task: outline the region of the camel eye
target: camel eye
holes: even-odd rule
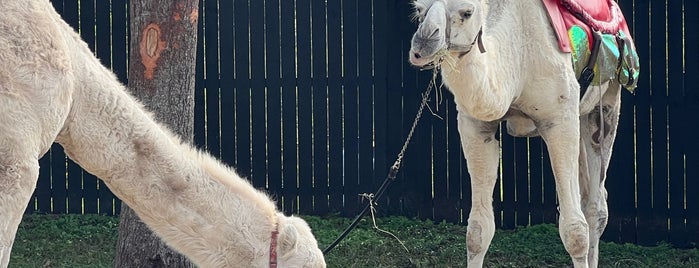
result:
[[[414,6],[414,12],[413,19],[419,23],[421,23],[424,19],[426,11],[426,7],[420,4],[415,3]]]
[[[459,10],[460,15],[462,19],[468,19],[472,16],[473,12],[473,9],[469,9],[471,8],[467,9],[463,9]]]

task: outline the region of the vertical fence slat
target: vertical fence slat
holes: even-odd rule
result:
[[[358,105],[357,60],[358,56],[357,45],[358,38],[357,17],[357,0],[350,0],[346,1],[342,1],[342,12],[343,56],[342,60],[343,64],[343,137],[344,150],[343,152],[344,158],[344,191],[346,199],[345,208],[354,211],[362,203],[359,196],[358,182]]]
[[[66,164],[66,157],[62,147],[57,144],[53,144],[51,150],[51,183],[52,195],[49,201],[52,205],[50,211],[54,213],[67,213],[67,203],[68,193],[66,171],[67,173]],[[43,209],[47,209],[45,205]]]
[[[347,197],[343,188],[343,184],[345,180],[343,172],[343,161],[344,155],[342,135],[342,24],[342,7],[339,1],[327,1],[327,7],[328,13],[327,17],[328,45],[328,60],[327,64],[328,74],[328,145],[329,154],[328,163],[329,190],[332,194],[329,198],[329,209],[332,211],[342,211],[345,217],[356,212],[344,209],[345,200]]]
[[[25,211],[29,213],[36,211],[43,213],[53,213],[52,208],[51,169],[52,163],[51,154],[51,150],[45,154],[39,161],[40,170],[37,183],[36,188],[26,210]]]
[[[358,138],[357,142],[358,152],[357,158],[358,172],[358,191],[361,193],[371,193],[379,184],[378,179],[375,175],[374,168],[374,121],[373,117],[374,87],[374,64],[373,29],[372,24],[373,20],[364,18],[360,19],[361,14],[373,14],[372,4],[372,0],[366,0],[362,1],[357,1],[357,11],[362,11],[357,15],[357,52],[358,50],[357,66],[358,70],[357,75],[358,79],[357,86],[358,99],[357,116],[357,124]]]
[[[360,193],[371,193],[379,184],[380,179],[375,176],[374,157],[374,116],[373,111],[375,91],[374,82],[374,67],[373,23],[372,19],[362,19],[360,14],[374,14],[371,0],[357,1],[357,32],[357,48],[358,52],[357,65],[358,70],[357,74],[358,80],[358,106],[357,110],[358,114],[357,122],[358,138],[358,189]]]
[[[686,246],[687,236],[685,222],[686,215],[684,208],[685,193],[684,160],[683,152],[686,141],[683,133],[691,130],[684,127],[688,118],[686,117],[685,86],[682,77],[683,62],[685,59],[683,53],[683,17],[681,1],[668,1],[667,12],[667,50],[668,70],[677,70],[668,72],[667,82],[668,94],[668,122],[669,144],[668,165],[669,191],[669,240],[677,245]]]
[[[502,156],[501,165],[503,166],[501,176],[499,179],[501,187],[500,189],[495,189],[495,198],[501,200],[502,207],[501,214],[502,212],[500,227],[510,229],[515,227],[515,196],[517,175],[515,171],[516,167],[515,159],[516,155],[516,142],[515,138],[506,133],[504,124],[501,124],[500,132],[501,136]],[[496,212],[496,224],[498,216],[497,211]]]
[[[399,152],[401,147],[403,135],[402,128],[402,108],[401,97],[396,93],[405,91],[402,77],[402,73],[404,61],[403,52],[408,53],[404,49],[404,45],[402,42],[400,46],[394,45],[386,53],[387,57],[386,62],[386,79],[390,84],[389,93],[391,97],[387,98],[386,107],[385,107],[388,119],[386,123],[386,149],[390,165],[395,161],[395,157]],[[405,18],[400,14],[408,14],[408,9],[404,1],[398,0],[387,1],[389,5],[388,8],[393,12],[388,12],[386,16],[388,27],[390,31],[386,33],[386,40],[400,40],[404,37],[406,29],[414,29],[415,25],[409,24],[405,25]],[[396,181],[384,195],[379,207],[388,213],[397,214],[396,212],[400,209],[400,197],[405,183],[403,174],[405,170],[401,169],[398,174]]]
[[[280,18],[279,9],[281,0],[269,0],[265,2],[266,35],[265,39],[266,53],[267,94],[266,109],[267,118],[266,122],[267,132],[267,157],[268,187],[269,191],[275,195],[278,202],[282,201],[281,195],[282,191],[282,151],[281,138],[282,131],[281,126],[282,122],[281,103],[281,77],[280,68],[281,64],[280,43]]]
[[[650,93],[650,79],[642,79],[638,82],[639,87],[636,91],[636,148],[638,219],[638,228],[644,230],[655,230],[653,225],[652,204],[652,165],[650,157],[651,153],[651,142]],[[650,36],[650,29],[636,31],[635,41],[638,49],[644,52],[639,52],[641,66],[646,66],[650,74],[650,59],[652,55],[649,48]],[[642,14],[635,18],[636,25],[650,25],[650,3],[638,3],[635,7],[635,13]],[[655,244],[656,240],[653,233],[647,232],[638,232],[638,238],[639,242],[645,245],[650,245]]]
[[[282,153],[283,157],[283,207],[285,212],[289,213],[296,212],[296,203],[298,195],[297,150],[298,152],[296,130],[297,116],[296,105],[297,101],[296,96],[296,86],[295,81],[296,77],[295,66],[296,47],[295,46],[295,18],[294,14],[295,8],[293,1],[281,1],[281,46],[282,104],[282,143],[283,149]]]
[[[686,145],[685,152],[686,201],[688,238],[694,238],[696,244],[699,236],[699,195],[695,192],[699,187],[699,168],[696,163],[699,163],[699,142],[696,142],[695,138],[693,135],[690,136],[694,142],[690,142]],[[686,34],[685,38],[685,78],[684,76],[685,85],[695,85],[699,84],[699,51],[695,48],[699,47],[699,29],[699,1],[684,1],[685,9],[685,21],[684,25]],[[699,91],[694,90],[687,90],[687,109],[686,114],[691,121],[686,122],[695,122],[699,120]],[[692,133],[696,133],[694,128]]]
[[[196,57],[196,72],[194,99],[195,97],[194,116],[194,135],[193,140],[195,145],[199,148],[206,148],[206,101],[205,94],[206,90],[205,86],[204,65],[205,61],[204,50],[204,42],[205,38],[204,25],[204,21],[203,17],[205,14],[204,9],[206,5],[202,2],[199,6],[198,15],[199,13],[198,23]]]
[[[219,0],[217,14],[213,14],[218,17],[218,29],[214,28],[210,31],[217,31],[219,39],[212,39],[212,47],[219,50],[217,58],[206,58],[214,64],[218,64],[218,72],[211,73],[220,80],[218,98],[220,127],[220,157],[223,162],[234,167],[241,176],[245,177],[249,175],[249,170],[243,166],[239,166],[237,157],[238,147],[237,140],[247,140],[245,129],[241,129],[240,136],[238,131],[239,124],[245,125],[237,121],[238,115],[242,121],[249,121],[246,111],[245,103],[238,105],[237,94],[247,94],[248,76],[247,53],[240,55],[239,50],[247,51],[248,34],[247,5],[239,8],[238,3],[248,3],[244,1],[232,1]],[[229,12],[237,15],[233,16],[224,15]],[[250,161],[242,158],[241,164]],[[218,40],[218,46],[215,45]],[[242,41],[237,41],[242,38]]]
[[[530,223],[532,225],[540,224],[544,222],[543,217],[543,197],[544,179],[542,171],[542,152],[542,138],[529,138],[529,154],[530,190],[529,201]]]
[[[266,110],[265,95],[267,90],[265,86],[265,37],[268,35],[265,32],[265,11],[264,1],[250,1],[250,66],[250,94],[251,126],[250,132],[251,146],[251,177],[253,185],[258,188],[262,188],[266,187],[267,176],[266,157],[267,159],[266,148]]]
[[[299,159],[298,163],[299,209],[299,213],[308,214],[312,213],[313,209],[314,190],[313,187],[313,122],[313,96],[311,84],[312,61],[311,54],[311,5],[310,0],[296,0],[297,46],[297,60],[296,64],[297,72],[297,95],[298,123],[297,127],[298,135],[298,153]]]
[[[544,223],[556,223],[558,219],[558,202],[557,198],[555,180],[552,169],[550,156],[548,153],[548,149],[544,142],[542,142],[542,147],[544,151],[542,163],[543,163],[543,171],[544,177],[543,181],[544,185],[544,193],[543,197],[544,199]]]
[[[127,67],[129,37],[130,32],[129,27],[128,3],[122,3],[119,1],[114,1],[111,6],[112,12],[111,16],[112,24],[112,32],[111,39],[112,37],[111,49],[113,54],[112,59],[113,70],[118,78],[123,84],[127,84]]]
[[[529,214],[530,208],[529,204],[530,196],[529,189],[531,173],[529,171],[530,146],[529,146],[530,138],[517,138],[516,141],[515,155],[516,153],[515,162],[516,166],[515,171],[516,175],[515,198],[515,226],[525,226],[529,225]]]
[[[431,162],[433,172],[431,173],[432,187],[431,201],[432,211],[432,219],[437,222],[444,220],[449,217],[457,213],[455,205],[459,203],[449,199],[449,178],[447,172],[447,167],[448,163],[447,158],[447,128],[445,120],[435,119],[432,122],[430,131],[432,136],[429,161]],[[438,103],[432,102],[431,104],[434,110],[444,111],[443,105],[437,107]],[[432,116],[429,113],[425,116]]]
[[[453,188],[450,180],[458,179],[458,176],[452,176],[448,174],[449,164],[453,164],[448,159],[447,119],[434,119],[432,122],[432,141],[431,160],[433,167],[433,172],[432,176],[433,190],[432,202],[433,212],[433,219],[437,222],[444,220],[451,222],[458,222],[459,210],[459,200],[454,198],[453,191],[459,191],[458,187]],[[443,112],[445,106],[441,105],[439,109]],[[446,113],[440,113],[442,117]],[[432,116],[428,114],[425,116]]]
[[[247,1],[234,1],[234,30],[234,48],[232,62],[226,64],[229,69],[222,68],[221,78],[223,83],[225,77],[231,77],[230,72],[235,76],[233,91],[222,89],[227,92],[234,92],[234,95],[226,96],[222,95],[222,100],[231,98],[233,106],[228,109],[222,106],[230,116],[222,126],[222,138],[227,142],[222,142],[222,157],[230,162],[242,176],[248,178],[251,174],[251,139],[250,135],[251,111],[250,101],[251,93],[250,75],[251,69],[250,55],[253,46],[261,47],[263,32],[252,32],[251,20],[256,19],[259,27],[263,17],[255,18],[250,15],[251,9]],[[222,51],[232,51],[222,41],[221,46]],[[226,58],[222,52],[222,59]],[[261,4],[259,0],[254,2]],[[225,129],[223,126],[231,126]],[[258,8],[258,12],[263,10]],[[221,18],[230,16],[220,16]]]
[[[374,125],[374,144],[373,148],[374,172],[374,179],[383,182],[391,164],[393,160],[387,160],[387,131],[386,126],[389,119],[387,115],[387,111],[386,107],[390,93],[399,87],[395,80],[388,84],[387,75],[387,70],[389,67],[387,63],[389,53],[388,50],[393,50],[394,39],[390,38],[389,32],[393,30],[389,25],[390,19],[388,14],[393,12],[388,9],[390,1],[380,0],[373,0],[373,41],[374,81],[373,79],[374,99],[373,111]],[[375,191],[377,183],[374,183],[371,192]]]
[[[219,54],[218,42],[219,38],[218,5],[218,0],[204,0],[204,11],[203,18],[205,30],[204,40],[205,66],[205,76],[204,80],[206,104],[206,148],[209,153],[216,157],[221,157],[221,142],[220,125],[221,123],[219,114],[220,110],[219,95],[221,94],[220,89],[219,70],[218,66]],[[231,36],[226,36],[230,41]],[[233,27],[225,27],[224,28],[230,29]],[[231,45],[226,49],[231,49]],[[232,91],[232,87],[227,89]]]
[[[255,19],[250,15],[251,9],[247,1],[234,1],[233,11],[234,45],[232,62],[226,64],[227,70],[222,66],[221,78],[223,83],[225,77],[230,77],[229,72],[235,77],[233,91],[222,89],[227,92],[231,92],[235,95],[222,96],[222,100],[232,98],[233,104],[229,109],[222,107],[230,116],[222,126],[222,158],[227,159],[236,169],[240,175],[246,178],[251,177],[251,155],[250,150],[251,139],[250,135],[251,111],[250,101],[251,93],[250,75],[251,69],[250,54],[253,46],[261,47],[259,41],[263,36],[262,32],[252,32],[251,20]],[[222,41],[221,46],[222,51],[231,51],[231,47],[226,46]],[[258,18],[258,26],[261,25],[263,16]],[[222,61],[226,58],[222,52]],[[221,18],[230,16],[219,16]],[[230,126],[225,129],[223,126]],[[260,0],[255,2],[260,4]],[[223,85],[228,85],[224,81]]]
[[[322,215],[328,213],[328,203],[329,199],[328,182],[328,128],[328,80],[326,68],[328,67],[326,48],[327,48],[326,39],[328,35],[326,31],[326,2],[322,1],[314,0],[311,7],[312,11],[312,45],[313,49],[312,54],[312,83],[311,88],[313,96],[312,102],[313,132],[313,188],[314,204],[313,211],[315,214]]]
[[[652,151],[651,155],[652,179],[653,221],[653,228],[658,231],[652,232],[656,243],[660,241],[666,241],[668,237],[668,227],[667,223],[668,213],[668,169],[667,162],[668,158],[667,143],[667,109],[667,87],[666,78],[667,56],[666,52],[667,44],[666,35],[661,33],[667,33],[667,26],[666,5],[665,1],[651,1],[651,35],[650,40],[651,60],[649,68],[651,76],[651,97],[650,101],[651,109],[651,131]]]

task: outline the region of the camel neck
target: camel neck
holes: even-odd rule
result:
[[[268,196],[257,190],[230,168],[225,166],[207,154],[200,152],[181,140],[162,125],[156,122],[137,100],[131,96],[113,74],[96,60],[86,47],[74,51],[73,58],[81,59],[73,72],[81,75],[76,79],[71,110],[57,139],[69,157],[86,170],[103,180],[114,194],[131,207],[145,223],[174,248],[193,258],[203,260],[238,261],[240,265],[263,259],[269,245],[269,236],[277,220],[275,206]],[[237,244],[250,244],[252,247],[238,247],[234,250],[225,250]],[[219,247],[222,252],[210,251]]]

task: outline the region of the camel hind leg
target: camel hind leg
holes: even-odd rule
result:
[[[581,203],[583,212],[589,225],[589,241],[588,262],[591,267],[597,267],[599,256],[599,244],[600,238],[606,227],[608,218],[607,193],[604,184],[618,125],[620,109],[620,86],[616,84],[610,84],[601,100],[604,122],[601,128],[599,104],[589,113],[581,116],[581,142],[579,159],[580,163],[580,177],[579,175],[582,202]]]

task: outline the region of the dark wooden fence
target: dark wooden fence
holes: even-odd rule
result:
[[[255,1],[203,0],[200,5],[200,27],[197,68],[195,143],[232,166],[255,185],[272,193],[286,213],[354,215],[365,201],[358,194],[372,192],[381,183],[401,146],[431,75],[408,65],[406,57],[414,24],[409,21],[411,9],[407,0],[277,0]],[[608,179],[610,219],[604,239],[652,245],[664,240],[685,247],[699,242],[699,143],[694,140],[699,109],[699,1],[640,1],[619,1],[630,23],[644,70],[635,96],[624,92],[620,127]],[[431,101],[431,111],[440,116],[424,115],[407,152],[397,180],[379,206],[380,215],[398,215],[459,223],[465,222],[470,206],[470,185],[460,147],[452,98],[444,89],[442,102]],[[501,228],[556,222],[555,187],[545,147],[539,138],[513,138],[505,134],[500,137],[503,150],[501,175],[495,190],[496,223]],[[35,195],[27,211],[47,213],[96,213],[113,215],[119,212],[119,203],[102,183],[69,160],[57,145],[41,161],[41,173]],[[56,0],[54,6],[95,51],[97,56],[126,83],[128,34],[128,2],[89,0]]]

